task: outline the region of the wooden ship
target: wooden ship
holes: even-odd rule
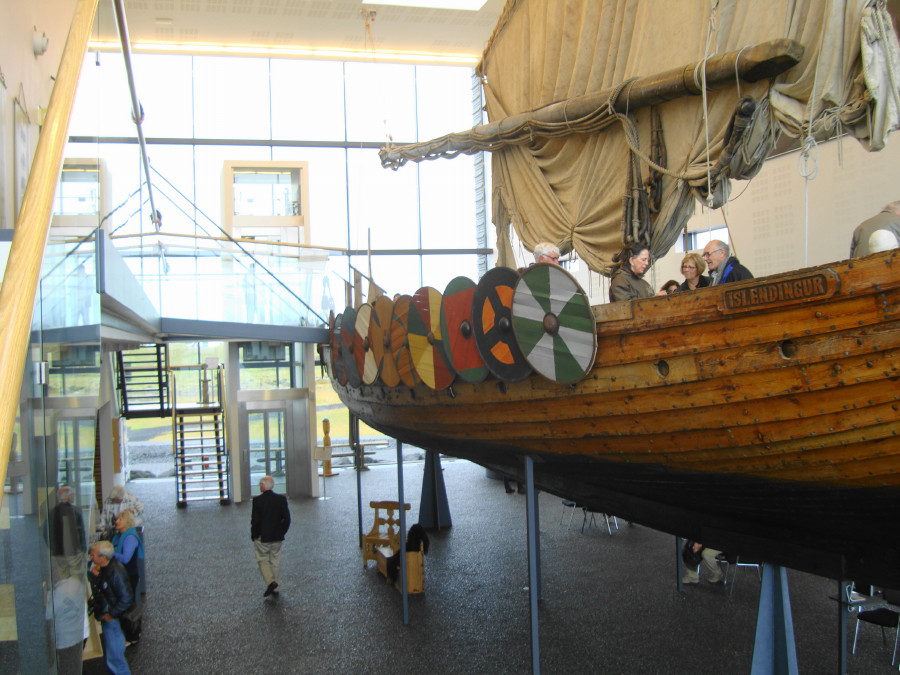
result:
[[[591,307],[576,280],[560,267],[540,263],[522,272],[512,269],[500,242],[497,266],[477,281],[455,278],[443,292],[427,287],[393,301],[383,297],[333,317],[326,355],[335,389],[352,414],[391,437],[523,479],[523,456],[534,459],[534,486],[567,500],[742,556],[834,578],[900,586],[900,370],[900,262],[898,250],[695,291]],[[491,122],[464,133],[381,151],[385,166],[490,149],[494,164],[496,216],[528,245],[549,239],[605,274],[612,269],[612,253],[625,242],[646,242],[655,257],[671,248],[696,195],[711,205],[726,202],[730,179],[751,177],[775,147],[778,134],[758,130],[761,123],[801,136],[828,135],[823,116],[842,117],[843,127],[877,150],[896,123],[897,84],[859,86],[865,48],[844,56],[838,100],[818,101],[803,84],[833,82],[822,63],[829,60],[831,19],[823,18],[804,31],[793,12],[825,13],[821,6],[749,7],[755,3],[716,3],[720,59],[700,45],[702,59],[650,78],[630,77],[629,69],[642,64],[635,46],[600,35],[612,15],[620,18],[620,37],[651,3],[600,3],[510,0],[480,66]],[[600,46],[569,53],[570,97],[560,98],[558,86],[535,93],[518,79],[503,90],[504,75],[516,59],[531,76],[539,60],[525,32],[562,30],[550,21],[534,22],[563,7],[580,21],[578,34]],[[889,44],[888,70],[895,68],[897,38],[884,3],[846,2],[839,27],[847,35],[880,25],[880,39]],[[596,204],[586,209],[561,186],[572,174],[553,172],[554,161],[576,165],[616,148],[623,157],[584,181],[598,181]],[[700,153],[697,136],[672,135],[642,146],[665,150],[647,158],[633,140],[659,127],[678,130],[678,116],[687,114],[695,131],[701,118],[707,127]],[[803,119],[790,121],[777,109],[790,92]],[[619,55],[585,75],[584,60],[610,53]],[[678,30],[664,11],[646,30]],[[746,161],[748,137],[762,138],[751,166]],[[665,62],[697,49],[685,38]],[[556,199],[538,214],[542,193]],[[769,22],[791,27],[771,35]],[[683,37],[703,38],[704,31],[692,28]],[[614,181],[605,193],[602,178]]]

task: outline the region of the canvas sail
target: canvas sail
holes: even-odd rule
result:
[[[627,98],[632,80],[781,38],[793,39],[804,47],[799,64],[774,78],[751,82],[737,80],[700,96],[690,96],[616,114],[601,110],[589,119],[568,119],[565,108],[551,135],[525,123],[517,126],[518,139],[506,143],[477,133],[454,134],[455,150],[445,152],[431,143],[404,147],[404,156],[415,161],[488,148],[492,151],[494,221],[498,236],[498,265],[515,266],[509,236],[510,224],[527,247],[547,239],[577,253],[595,272],[610,273],[613,256],[625,241],[642,240],[658,258],[672,247],[699,199],[716,207],[727,201],[731,178],[746,179],[756,174],[779,134],[820,140],[847,131],[873,150],[881,149],[900,118],[900,56],[895,29],[883,0],[807,1],[770,3],[637,0],[509,0],[477,70],[483,82],[488,118],[495,122],[590,93],[611,90]],[[747,98],[753,107],[744,136],[731,135],[732,117],[741,99]],[[696,90],[702,90],[706,69],[701,65],[694,71]],[[647,208],[639,208],[650,183],[657,185]],[[739,140],[723,154],[726,138]],[[630,215],[623,215],[623,203],[631,203]]]

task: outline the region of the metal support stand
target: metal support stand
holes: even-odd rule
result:
[[[362,507],[361,484],[361,475],[359,467],[359,462],[355,461],[357,489],[358,515],[358,545],[362,549],[363,536]],[[355,454],[361,453],[358,442],[358,428],[359,422],[357,418],[351,414],[349,420],[349,427],[348,434],[351,448]]]
[[[537,496],[534,486],[534,478],[533,459],[529,456],[525,456],[525,467],[527,488],[526,497],[527,521],[527,536],[529,567],[529,586],[531,629],[532,670],[535,675],[540,674],[540,654],[538,601],[540,597],[540,565]]]
[[[838,582],[839,639],[838,646],[839,670],[840,675],[845,675],[847,666],[847,618],[849,614],[853,613],[856,609],[851,599],[851,595],[853,588],[853,581],[842,581]]]
[[[759,600],[756,633],[751,668],[751,675],[795,675],[799,674],[786,572],[785,568],[764,563]]]
[[[407,569],[406,540],[407,534],[405,501],[404,494],[403,465],[402,460],[402,442],[398,440],[397,445],[398,494],[401,541],[400,556],[402,597],[403,611],[403,624],[407,626],[409,622],[408,615],[408,592]]]
[[[677,592],[683,593],[683,572],[681,552],[684,540],[676,535],[675,540],[676,568],[676,582]]]
[[[428,449],[426,456],[420,503],[419,522],[425,529],[439,529],[452,526],[452,522],[447,497],[439,453]],[[400,444],[398,440],[398,453]]]

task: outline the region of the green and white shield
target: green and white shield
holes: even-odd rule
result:
[[[541,263],[530,267],[519,280],[515,288],[512,305],[512,320],[515,337],[527,361],[537,372],[551,380],[562,383],[571,383],[584,378],[593,366],[597,350],[596,321],[586,295],[574,278],[559,265]]]

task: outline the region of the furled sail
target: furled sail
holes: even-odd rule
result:
[[[694,210],[697,197],[716,207],[727,201],[731,178],[746,179],[756,174],[779,134],[822,140],[847,130],[872,150],[880,149],[900,122],[900,57],[895,26],[883,0],[863,0],[760,3],[724,0],[701,3],[689,0],[509,0],[477,70],[483,81],[488,117],[499,126],[562,101],[563,118],[542,129],[539,124],[520,124],[529,137],[508,143],[484,136],[482,127],[453,137],[446,149],[431,143],[386,148],[382,153],[415,161],[488,148],[493,152],[494,223],[498,233],[498,264],[515,266],[509,239],[510,223],[526,247],[547,239],[575,252],[595,271],[608,273],[623,242],[639,240],[648,244],[654,257],[668,252]],[[799,64],[780,74],[754,83],[734,77],[731,86],[712,89],[706,81],[708,60],[730,52],[739,52],[781,38],[803,45]],[[631,108],[629,96],[637,79],[695,62],[695,89],[705,94]],[[568,101],[608,90],[620,102],[615,112],[601,102],[599,112],[569,117]],[[603,134],[583,126],[586,117],[603,117]]]

